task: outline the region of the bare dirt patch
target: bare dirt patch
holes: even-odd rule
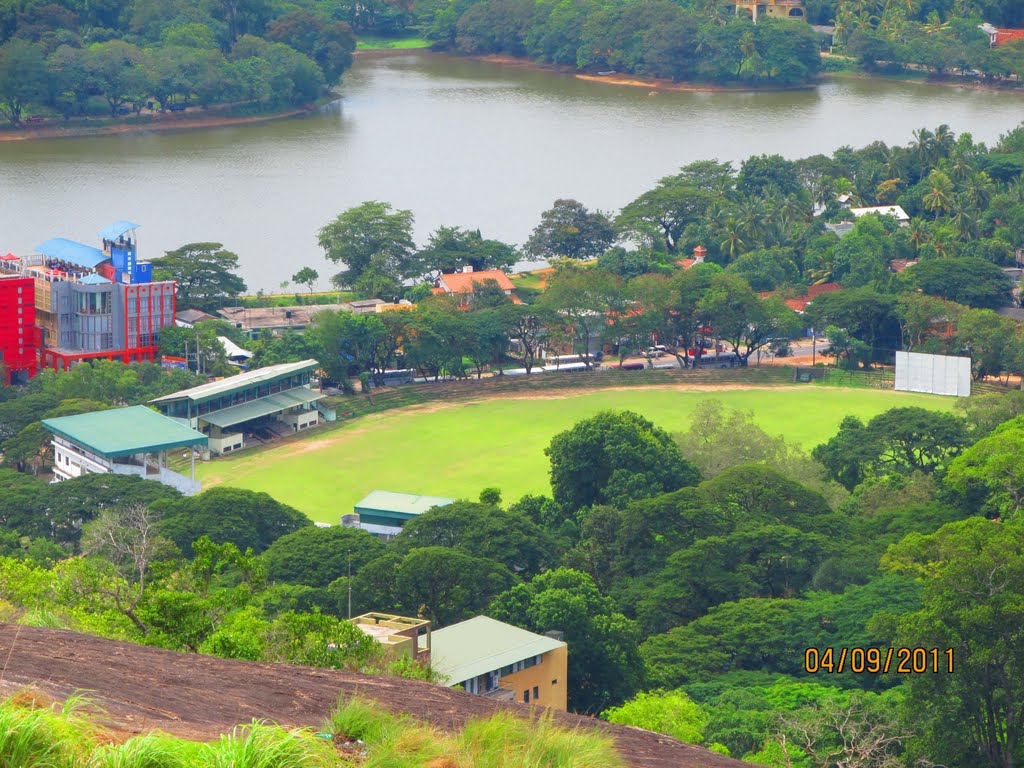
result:
[[[213,739],[237,725],[261,718],[291,727],[322,727],[340,696],[359,695],[375,701],[394,712],[403,712],[445,731],[462,727],[468,720],[504,711],[526,718],[535,711],[523,704],[494,701],[429,683],[288,665],[234,661],[139,646],[70,632],[0,623],[0,659],[6,659],[0,679],[0,694],[9,695],[31,685],[41,694],[60,699],[85,691],[95,705],[103,710],[102,724],[123,737],[157,729],[179,737],[201,740]],[[562,727],[596,729],[612,735],[627,763],[635,768],[739,768],[743,763],[661,735],[566,713],[556,713],[555,722]]]

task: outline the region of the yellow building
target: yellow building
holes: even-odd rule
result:
[[[449,686],[460,686],[468,692],[492,698],[517,701],[560,710],[567,709],[567,645],[554,633],[541,635],[483,616],[478,617],[432,632],[432,668],[446,678]]]
[[[756,22],[762,17],[776,18],[807,19],[804,7],[804,0],[735,0],[735,14],[746,13]]]

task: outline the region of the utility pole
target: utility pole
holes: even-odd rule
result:
[[[347,574],[348,596],[348,619],[351,620],[352,616],[352,593],[351,570],[351,550],[348,550],[348,570]]]
[[[816,333],[814,328],[812,328],[812,368],[815,364],[816,354]]]

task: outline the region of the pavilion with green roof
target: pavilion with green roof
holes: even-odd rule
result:
[[[59,481],[94,473],[109,473],[139,476],[174,487],[189,496],[200,491],[202,486],[195,479],[194,465],[195,449],[206,449],[208,438],[200,432],[144,406],[134,406],[42,420],[42,425],[54,435],[55,464],[54,469],[55,479]],[[181,449],[190,456],[191,478],[170,470],[167,464],[168,452]]]

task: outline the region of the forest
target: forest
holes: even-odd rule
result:
[[[186,0],[112,0],[105,2],[6,0],[0,4],[0,112],[15,127],[27,119],[56,115],[65,119],[91,115],[121,116],[141,113],[143,109],[162,112],[225,103],[243,103],[263,109],[314,102],[335,84],[351,63],[356,39],[337,2],[278,4],[257,0],[210,0],[196,3]]]

